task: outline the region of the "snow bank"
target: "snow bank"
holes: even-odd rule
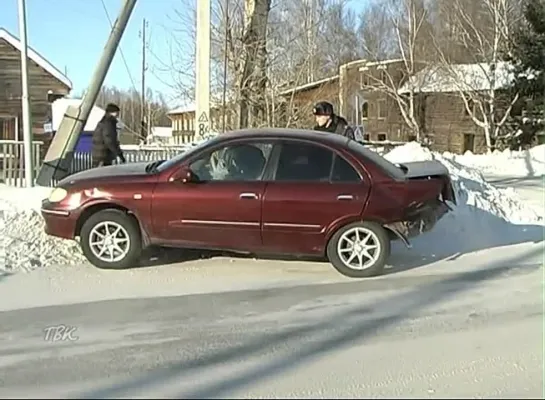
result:
[[[545,145],[539,145],[528,150],[522,151],[514,151],[506,150],[502,152],[496,151],[490,154],[474,154],[468,151],[463,155],[457,155],[449,153],[444,153],[443,157],[454,161],[464,165],[479,169],[484,174],[504,176],[541,176],[545,175]]]
[[[521,243],[526,241],[539,240],[540,232],[542,237],[544,221],[544,211],[536,209],[525,202],[521,198],[512,188],[507,189],[497,188],[486,181],[481,172],[481,166],[477,169],[457,162],[447,154],[443,156],[432,152],[413,142],[394,149],[383,157],[394,163],[417,161],[437,160],[446,166],[450,173],[457,199],[457,204],[452,212],[447,214],[430,233],[423,235],[425,243],[436,242],[435,249],[442,252],[455,251],[471,251],[484,249],[493,246],[500,246]],[[487,164],[481,161],[485,165],[494,165],[493,155],[492,160]]]
[[[49,195],[51,188],[42,187],[26,188],[15,188],[0,184],[0,271],[8,272],[27,271],[53,264],[69,264],[82,261],[83,257],[77,243],[54,238],[45,234],[43,220],[40,214],[41,201]]]

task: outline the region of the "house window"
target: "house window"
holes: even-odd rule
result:
[[[386,106],[387,106],[386,102],[384,99],[380,99],[382,100],[379,100],[377,105],[378,107],[378,119],[386,119],[387,117],[387,110]]]
[[[383,133],[379,134],[378,135],[378,141],[386,141],[387,139],[387,135]]]
[[[368,102],[364,102],[361,109],[361,117],[363,120],[367,120],[369,115],[369,106]]]
[[[469,99],[467,103],[468,105],[468,106],[467,108],[464,102],[464,115],[468,116],[475,115],[476,107],[475,103],[473,100]],[[471,114],[469,111],[468,113],[468,107],[471,111]]]
[[[361,73],[360,71],[360,89],[364,89],[370,86],[370,79],[366,71],[362,71]]]
[[[365,141],[369,141],[370,139],[370,135],[368,134],[364,134],[363,136],[363,140]]]

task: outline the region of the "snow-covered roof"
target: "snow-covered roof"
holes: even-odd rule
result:
[[[512,84],[514,77],[511,71],[512,65],[506,62],[500,62],[495,64],[495,70],[492,69],[491,64],[486,63],[470,64],[455,64],[444,66],[432,66],[424,68],[412,77],[399,89],[399,93],[409,93],[412,87],[414,92],[427,93],[437,92],[448,93],[461,91],[468,92],[472,92],[490,90],[494,85],[494,90],[504,89],[508,87]]]
[[[388,60],[376,61],[371,61],[367,62],[363,61],[360,62],[364,64],[359,68],[360,71],[364,71],[371,67],[384,67],[390,64],[392,64],[401,63],[405,61],[402,59],[386,59]]]
[[[62,83],[66,85],[70,89],[72,89],[72,82],[60,71],[43,57],[29,46],[28,49],[28,58],[33,61],[39,66]],[[22,46],[20,40],[11,34],[6,30],[0,27],[0,39],[4,40],[20,52],[22,50]]]
[[[58,128],[63,118],[66,111],[69,106],[79,107],[82,101],[81,99],[60,98],[56,100],[51,104],[52,114],[52,128],[55,132]],[[94,131],[99,121],[101,120],[105,113],[105,110],[97,106],[93,106],[89,117],[85,126],[84,131]]]
[[[172,137],[172,127],[152,127],[151,130],[151,136],[156,137]]]
[[[196,103],[194,102],[187,102],[187,103],[169,111],[166,115],[184,114],[185,113],[196,112]],[[216,102],[212,100],[210,101],[210,105],[213,109],[213,107],[220,107],[221,103]]]
[[[281,96],[289,95],[295,92],[298,92],[315,88],[327,83],[332,82],[338,79],[339,79],[339,75],[334,75],[336,76],[333,76],[316,81],[301,85],[285,90],[279,93]]]

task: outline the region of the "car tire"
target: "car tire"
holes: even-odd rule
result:
[[[84,255],[95,267],[103,269],[125,269],[135,266],[138,262],[143,250],[141,233],[139,225],[135,218],[120,210],[114,209],[106,209],[91,215],[83,224],[80,234],[80,244]],[[99,233],[105,233],[106,227],[111,234],[117,231],[116,239],[117,247],[111,245],[113,241],[107,243],[107,249],[104,255],[100,256],[100,250],[105,247],[98,244],[92,244],[100,240]]]
[[[379,275],[383,272],[387,260],[390,254],[390,239],[385,229],[380,225],[374,222],[365,221],[352,223],[344,226],[335,232],[329,241],[326,253],[329,260],[336,270],[347,277],[356,278],[364,278]],[[376,248],[368,247],[367,252],[354,254],[349,248],[348,238],[354,239],[357,232],[360,236],[360,240],[368,236],[367,246],[376,246]],[[360,259],[368,261],[369,266],[359,262]],[[349,260],[353,254],[355,258]]]

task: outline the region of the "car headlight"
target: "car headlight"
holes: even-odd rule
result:
[[[48,201],[52,203],[56,203],[60,202],[65,199],[68,195],[68,193],[65,189],[61,188],[55,188],[50,194],[48,198]]]

